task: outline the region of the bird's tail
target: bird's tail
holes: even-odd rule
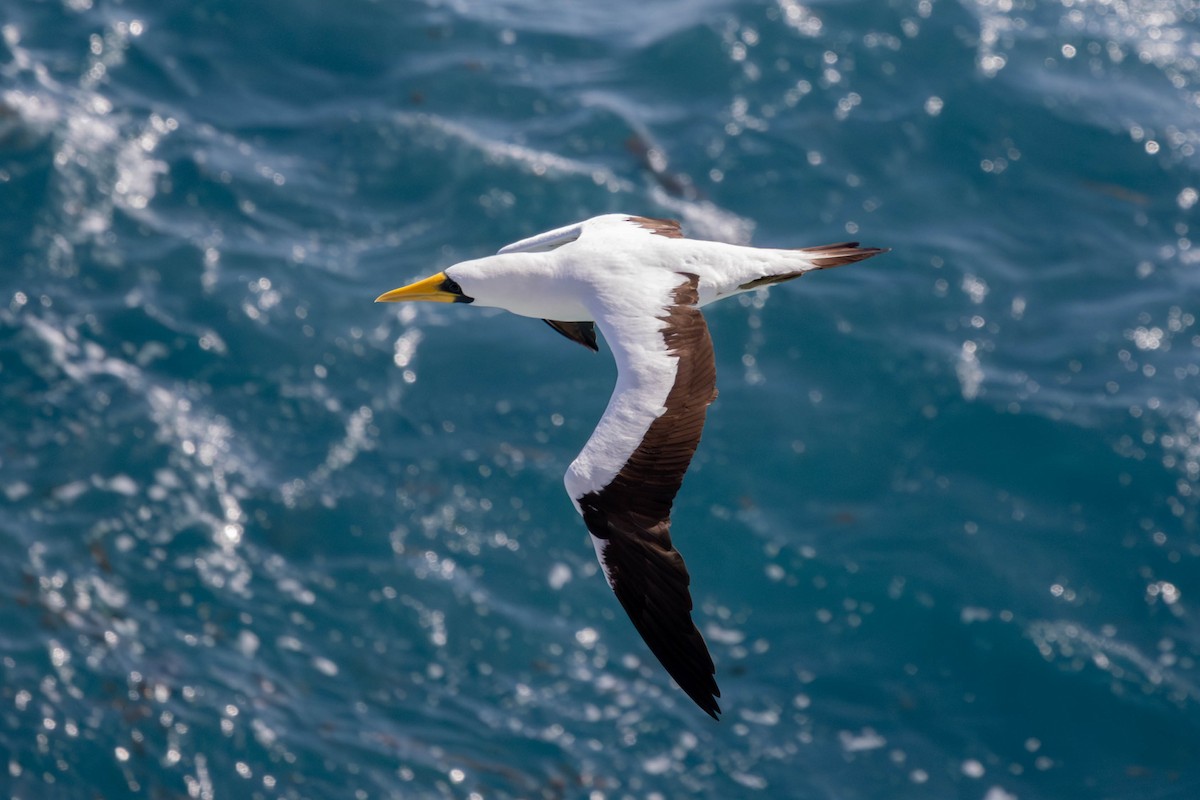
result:
[[[791,280],[807,272],[839,266],[863,260],[890,251],[886,248],[878,248],[860,247],[858,242],[842,242],[833,244],[776,252],[791,254],[794,263],[795,259],[794,254],[802,254],[806,263],[801,268],[757,278],[738,287],[741,291]]]
[[[813,263],[813,269],[822,269],[857,262],[888,251],[888,248],[878,248],[860,247],[858,242],[843,242],[813,247],[799,248],[798,251],[808,256]]]

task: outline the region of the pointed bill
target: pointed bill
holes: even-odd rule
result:
[[[464,296],[454,281],[447,276],[445,272],[441,272],[406,286],[389,291],[376,298],[375,302],[392,302],[415,301],[440,302],[464,302]]]

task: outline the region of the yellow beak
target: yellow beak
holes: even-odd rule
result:
[[[457,294],[451,291],[449,287],[458,288],[443,271],[434,275],[406,286],[389,291],[376,298],[375,302],[429,301],[434,302],[452,302],[461,301],[461,292]]]

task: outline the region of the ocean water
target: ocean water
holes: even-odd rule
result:
[[[1200,798],[1200,256],[1191,239],[1200,193],[1200,24],[1195,0],[891,0],[880,2],[707,0],[648,3],[0,0],[0,787],[4,798],[969,798]],[[708,308],[722,392],[675,508],[674,537],[691,570],[697,622],[714,652],[725,715],[714,723],[670,683],[610,594],[560,478],[604,408],[615,374],[607,350],[592,355],[536,322],[464,306],[373,306],[378,293],[544,229],[609,211],[678,218],[694,237],[800,247],[854,238],[892,253]]]

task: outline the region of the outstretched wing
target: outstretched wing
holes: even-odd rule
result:
[[[675,286],[645,287],[646,309],[600,309],[596,320],[618,363],[618,382],[605,414],[566,476],[567,489],[584,518],[609,584],[647,645],[683,690],[714,720],[720,711],[714,664],[704,641],[691,618],[690,576],[670,537],[670,512],[674,499],[700,439],[707,407],[715,397],[715,361],[707,327],[698,307],[697,278],[693,275],[678,275],[686,280]]]

